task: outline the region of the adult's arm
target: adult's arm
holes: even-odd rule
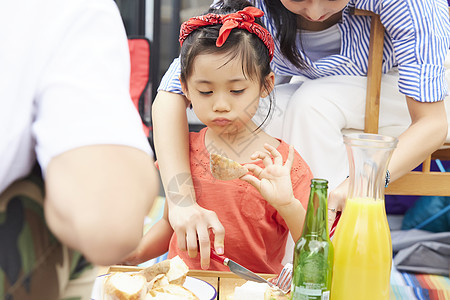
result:
[[[426,159],[429,155],[440,147],[446,139],[448,127],[447,119],[444,102],[443,101],[435,102],[419,102],[409,97],[406,97],[408,107],[411,118],[411,124],[399,137],[399,141],[397,147],[393,153],[388,167],[391,177],[391,183],[406,174]],[[329,194],[329,208],[335,208],[339,211],[343,210],[345,206],[345,201],[347,196],[349,180],[347,179]],[[335,218],[335,213],[329,211],[329,229]]]
[[[189,162],[189,136],[186,109],[188,102],[183,95],[162,91],[160,91],[155,99],[152,109],[152,114],[155,150],[158,160],[159,168],[169,210],[169,221],[177,236],[178,246],[181,250],[187,250],[190,257],[196,257],[200,250],[202,268],[208,268],[210,248],[209,229],[213,230],[214,236],[214,247],[218,253],[223,253],[224,245],[224,230],[215,213],[199,206],[196,202]]]
[[[449,93],[445,75],[444,61],[450,47],[450,24],[448,16],[448,4],[443,1],[422,2],[418,1],[389,1],[389,3],[385,2],[380,11],[374,10],[378,13],[395,50],[395,59],[398,64],[399,75],[399,91],[405,95],[411,119],[411,125],[400,135],[398,144],[391,158],[388,168],[391,175],[391,181],[398,179],[421,163],[427,156],[440,147],[445,139],[448,127],[444,104],[441,100]],[[329,207],[341,210],[345,204],[349,180],[347,179],[330,194]],[[329,224],[334,221],[335,214],[329,211]]]
[[[150,209],[158,191],[158,180],[151,156],[140,150],[128,146],[110,145],[97,145],[77,148],[63,153],[53,158],[48,165],[46,175],[46,186],[45,213],[49,227],[61,242],[82,252],[90,262],[102,265],[108,265],[120,262],[126,255],[136,248],[142,236],[142,229],[144,218]]]
[[[397,148],[393,154],[388,168],[391,174],[391,180],[393,181],[401,177],[425,160],[428,155],[438,149],[445,141],[447,134],[448,125],[444,101],[429,103],[418,102],[409,97],[406,97],[411,119],[411,124],[407,130],[400,135]]]

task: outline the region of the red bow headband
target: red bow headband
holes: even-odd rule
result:
[[[257,35],[263,42],[269,50],[270,59],[273,59],[274,45],[272,37],[268,31],[263,27],[255,22],[255,17],[262,17],[265,13],[258,8],[249,6],[238,12],[225,15],[215,14],[208,14],[191,18],[181,25],[179,41],[181,46],[189,34],[200,27],[211,25],[222,24],[216,43],[216,47],[221,47],[227,39],[232,29],[236,28],[245,29],[252,33]]]

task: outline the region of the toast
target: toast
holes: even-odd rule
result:
[[[221,180],[231,180],[238,179],[244,175],[249,171],[245,167],[233,160],[227,158],[223,156],[216,154],[210,154],[210,166],[211,172],[214,178]]]
[[[186,276],[189,270],[188,267],[180,257],[177,256],[169,260],[164,261],[134,273],[125,273],[119,272],[110,274],[105,280],[103,294],[103,299],[112,300],[133,300],[156,299],[179,300],[177,299],[200,300],[197,296],[187,289],[182,286],[185,282]]]
[[[161,274],[165,274],[169,272],[171,263],[170,264],[170,260],[165,260],[139,271],[139,273],[146,277],[146,281],[150,282],[157,276]]]
[[[264,300],[287,300],[291,299],[291,294],[290,292],[286,294],[283,293],[277,289],[276,288],[268,287],[265,292],[264,296]]]
[[[180,285],[181,286],[184,284],[189,268],[179,256],[174,256],[170,261],[170,268],[168,272],[166,274],[168,280],[170,284]]]
[[[119,273],[114,273],[107,277],[104,286],[104,295],[103,299],[110,300],[138,300],[143,299],[147,293],[147,281],[145,277],[140,274],[136,273],[125,273],[117,272]]]

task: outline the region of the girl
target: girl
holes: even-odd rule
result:
[[[271,67],[278,76],[297,76],[302,81],[277,86],[274,92],[279,100],[268,132],[293,144],[311,168],[315,176],[328,179],[331,192],[329,197],[330,221],[334,221],[335,213],[344,209],[348,182],[348,166],[346,150],[342,140],[342,130],[347,128],[362,129],[364,125],[367,61],[370,30],[370,17],[351,15],[352,8],[369,10],[379,14],[386,30],[380,108],[380,129],[394,126],[400,130],[399,143],[391,158],[389,166],[390,180],[394,181],[415,167],[442,144],[447,134],[448,123],[443,100],[448,91],[443,63],[450,45],[450,26],[447,1],[443,0],[428,1],[424,0],[301,0],[254,0],[253,4],[266,13],[261,19],[275,38],[275,51]],[[186,148],[183,142],[187,133],[187,129],[184,97],[174,75],[179,64],[175,61],[163,79],[153,106],[153,124],[160,125],[154,134],[158,160],[168,162],[160,171],[164,183],[175,174],[187,171],[188,155],[178,155],[177,159],[170,161],[173,152]],[[191,215],[202,219],[203,212],[192,206],[188,209],[175,205],[169,205],[170,222],[179,234],[196,230],[196,224],[190,221]],[[164,119],[170,109],[173,117],[183,122],[171,125]],[[167,134],[178,142],[168,144],[163,138]]]
[[[199,119],[207,126],[198,133],[190,133],[190,168],[198,206],[212,219],[219,220],[210,226],[215,235],[224,238],[224,244],[215,244],[215,250],[255,272],[268,273],[277,273],[281,271],[287,238],[290,230],[294,241],[300,237],[309,194],[309,185],[312,175],[307,165],[293,148],[263,132],[252,120],[256,112],[260,98],[270,97],[274,82],[274,75],[269,68],[273,53],[273,41],[269,33],[255,18],[262,16],[262,12],[245,1],[233,1],[213,13],[190,19],[182,25],[180,32],[181,54],[181,70],[180,79],[183,91]],[[213,260],[209,266],[210,239],[208,229],[201,219],[197,221],[199,234],[194,231],[179,236],[170,226],[166,209],[163,219],[150,229],[133,255],[127,259],[127,263],[138,263],[164,253],[169,245],[169,258],[179,255],[191,269],[208,268],[225,271],[227,267]],[[240,163],[258,161],[245,165],[255,176],[247,174],[239,179],[224,181],[214,179],[210,171],[210,153],[221,154]],[[169,184],[167,201],[188,207],[193,204],[185,202],[182,192],[174,193],[190,186],[185,183],[186,174],[178,174]],[[202,261],[197,254],[197,250],[188,253],[179,246],[187,244],[189,249],[196,248],[198,242],[200,246]],[[159,166],[163,165],[165,161],[159,161]]]

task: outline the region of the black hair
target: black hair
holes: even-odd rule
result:
[[[299,68],[305,68],[305,63],[298,51],[298,47],[296,43],[297,29],[297,15],[286,9],[280,0],[264,0],[266,6],[268,11],[267,17],[273,20],[277,33],[276,38],[279,40],[280,44],[281,53],[295,66]]]
[[[220,24],[201,27],[190,33],[183,43],[180,54],[180,61],[181,67],[180,80],[185,83],[191,74],[193,68],[192,63],[199,54],[214,54],[218,53],[227,55],[228,59],[227,63],[237,57],[241,58],[243,75],[251,80],[256,78],[263,87],[268,91],[273,87],[267,85],[266,77],[271,73],[270,62],[271,58],[268,49],[261,39],[256,35],[251,33],[245,29],[233,29],[224,44],[220,47],[216,47],[216,42],[219,35],[219,31],[222,25]],[[221,0],[216,3],[206,13],[225,14],[235,13],[253,4],[245,0]],[[263,122],[257,127],[259,128],[264,124],[269,117],[273,103],[273,98],[269,92],[270,107],[269,111]],[[262,22],[257,17],[255,21],[259,25],[263,26]]]

